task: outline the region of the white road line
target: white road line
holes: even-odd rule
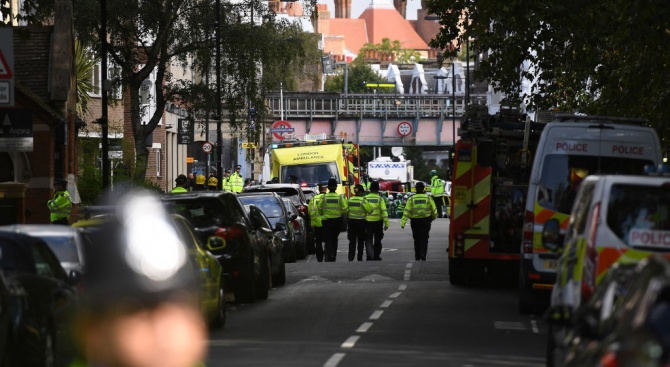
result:
[[[393,301],[391,300],[387,300],[383,302],[380,306],[380,308],[387,308],[391,305]]]
[[[359,333],[364,333],[368,331],[373,324],[372,322],[365,322],[355,331]]]
[[[384,311],[380,310],[377,310],[372,313],[372,314],[369,318],[369,319],[374,320],[378,320],[382,315]]]
[[[343,344],[342,342],[341,348],[345,348],[349,349],[354,347],[356,343],[360,338],[360,336],[358,335],[352,335],[354,336],[350,336]]]
[[[408,268],[412,268],[413,264],[414,263],[409,263],[405,266]]]
[[[407,286],[407,284],[401,284],[398,289],[399,290],[401,291],[406,290]]]
[[[538,328],[536,320],[531,320],[531,328],[534,334],[535,333],[539,333],[539,328]]]
[[[336,353],[331,356],[331,357],[324,365],[323,367],[337,367],[340,361],[344,358],[346,354],[344,353]]]
[[[396,292],[392,293],[389,297],[390,298],[396,298],[401,295],[401,292]]]
[[[404,279],[402,280],[407,281],[411,280],[410,279],[410,275],[412,273],[408,270],[407,270],[404,275]]]

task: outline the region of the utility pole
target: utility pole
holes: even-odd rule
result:
[[[109,140],[108,137],[108,107],[107,92],[109,88],[109,83],[107,79],[107,27],[106,4],[106,0],[101,0],[101,26],[99,36],[101,43],[101,116],[98,121],[101,127],[102,162],[102,189],[104,190],[108,188],[110,184]]]
[[[216,86],[216,108],[217,114],[216,118],[217,122],[217,140],[216,144],[217,150],[216,149],[217,159],[217,169],[218,189],[222,190],[223,177],[222,166],[222,119],[221,92],[221,0],[217,0],[216,7],[216,79],[217,77]]]

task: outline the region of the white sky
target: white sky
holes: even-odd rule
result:
[[[368,7],[372,0],[352,0],[352,18],[358,18],[363,11]],[[416,10],[421,7],[421,0],[406,0],[407,4],[407,18],[411,20],[416,20]],[[331,16],[334,17],[334,0],[318,0],[318,4],[328,4],[329,9],[331,12]]]

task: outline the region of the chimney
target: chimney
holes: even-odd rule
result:
[[[351,18],[351,6],[352,0],[335,0],[335,18],[340,18],[347,19]]]
[[[407,1],[405,0],[393,0],[394,4],[394,6],[399,13],[401,14],[404,19],[407,19],[406,14]]]

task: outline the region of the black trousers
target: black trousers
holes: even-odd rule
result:
[[[366,245],[365,243],[367,258],[369,260],[376,260],[381,259],[380,256],[382,248],[382,240],[384,235],[383,226],[383,221],[382,220],[378,221],[366,221]]]
[[[315,252],[317,259],[318,263],[323,261],[324,254],[324,250],[323,243],[324,241],[323,228],[322,226],[316,227],[318,226],[314,226],[313,229],[314,234]]]
[[[349,261],[354,260],[356,253],[356,249],[358,249],[358,255],[357,257],[358,261],[362,261],[363,254],[366,238],[366,223],[365,219],[349,219],[348,224],[348,230],[349,250],[348,257]]]
[[[410,223],[414,240],[415,260],[425,260],[426,258],[429,235],[430,230],[432,221],[430,217],[424,218],[412,218]]]
[[[65,218],[60,218],[56,220],[52,221],[52,224],[67,225],[69,225],[69,223],[68,219],[64,217]]]
[[[341,230],[342,220],[341,216],[340,218],[323,219],[322,221],[324,241],[325,243],[324,260],[327,262],[332,262],[336,261],[336,257],[338,244],[338,237]]]
[[[447,204],[445,204],[445,197],[442,196],[438,197],[432,196],[433,200],[436,206],[438,217],[438,218],[442,218],[442,207]]]

